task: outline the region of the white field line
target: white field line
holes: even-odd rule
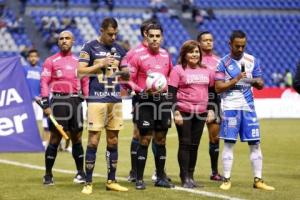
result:
[[[211,192],[201,191],[202,190],[189,189],[181,187],[176,186],[173,190],[182,191],[200,195],[210,197],[221,199],[232,200],[246,200],[240,198],[232,197],[215,193]],[[35,165],[13,161],[8,160],[0,159],[0,163],[4,164],[15,165],[13,166],[23,167],[31,169],[42,170],[44,171],[46,167],[42,166]],[[68,174],[75,174],[76,172],[76,171],[60,169],[53,168],[53,171],[56,172]],[[106,175],[98,174],[99,173],[94,173],[93,176],[98,177],[106,178]],[[121,177],[117,177],[118,180],[127,181],[127,178]]]

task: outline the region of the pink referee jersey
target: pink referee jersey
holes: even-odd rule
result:
[[[148,49],[145,49],[147,50],[140,54],[136,54],[130,59],[129,64],[130,76],[131,82],[130,84],[132,88],[135,92],[141,92],[146,86],[146,82],[147,74],[153,72],[158,72],[164,75],[168,81],[168,77],[171,70],[173,66],[171,60],[171,58],[167,51],[163,50],[165,49],[160,49],[158,53],[154,54]]]
[[[203,54],[202,59],[202,63],[201,61],[202,65],[204,65],[208,67],[208,68],[214,71],[216,71],[217,65],[218,65],[220,61],[220,57],[219,57],[214,54]]]
[[[47,58],[43,65],[42,70],[41,83],[41,97],[48,97],[50,92],[74,94],[78,94],[82,90],[84,96],[87,97],[88,95],[88,77],[85,77],[80,80],[77,77],[78,58],[74,56],[71,52],[65,55],[60,52]]]
[[[133,48],[128,51],[123,59],[122,58],[121,66],[127,66],[130,61],[136,54],[140,54],[140,55],[144,53],[145,51],[146,53],[147,47],[147,46],[142,43],[140,43],[137,47]]]
[[[215,72],[206,67],[200,68],[201,67],[193,68],[188,67],[184,70],[181,65],[176,65],[171,72],[169,79],[169,85],[177,88],[177,105],[179,110],[183,112],[194,113],[203,113],[207,111],[208,97],[208,88],[214,86]]]

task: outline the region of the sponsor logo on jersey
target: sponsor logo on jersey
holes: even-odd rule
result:
[[[142,125],[145,126],[150,126],[150,122],[147,121],[143,121]]]
[[[237,125],[237,119],[234,117],[229,117],[228,120],[228,126],[231,127],[236,127]]]

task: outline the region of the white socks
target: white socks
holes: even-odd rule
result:
[[[233,149],[234,143],[229,143],[225,142],[224,144],[224,148],[222,154],[223,170],[223,176],[226,178],[230,178],[231,176],[231,172],[233,161]]]
[[[261,149],[259,144],[257,145],[249,145],[250,151],[250,158],[252,166],[253,173],[254,177],[262,178],[262,154]]]

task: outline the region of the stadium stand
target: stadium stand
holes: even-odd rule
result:
[[[215,20],[206,20],[203,24],[198,26],[198,30],[209,30],[215,35],[216,43],[216,50],[219,55],[223,56],[228,50],[228,38],[231,31],[235,29],[241,29],[245,31],[249,39],[247,50],[261,60],[267,86],[272,86],[272,80],[270,79],[272,72],[277,71],[283,75],[288,68],[294,72],[296,64],[299,58],[300,43],[297,41],[300,37],[300,29],[299,25],[300,21],[300,15],[279,15],[217,15]]]
[[[194,0],[194,5],[200,8],[204,8],[225,9],[299,9],[300,7],[300,1],[294,0],[242,0]]]
[[[136,46],[141,39],[139,26],[143,20],[142,14],[116,13],[108,14],[85,12],[73,12],[51,11],[33,11],[31,15],[35,22],[36,26],[40,28],[43,33],[43,37],[46,43],[51,33],[51,28],[43,29],[43,21],[48,20],[48,23],[57,23],[57,31],[59,33],[62,19],[67,18],[73,18],[76,22],[76,26],[69,29],[74,33],[76,40],[73,49],[77,54],[80,50],[83,43],[96,38],[100,30],[99,23],[104,17],[109,15],[118,19],[120,24],[119,40],[128,40],[131,46]],[[157,14],[157,18],[163,25],[165,32],[165,41],[164,46],[169,50],[173,57],[173,61],[175,62],[178,55],[178,50],[184,41],[190,38],[189,34],[187,32],[177,18],[171,18],[167,15],[163,14]],[[57,51],[57,47],[54,43],[50,48],[53,53]]]
[[[150,2],[148,1],[150,0],[114,0],[114,5],[115,7],[132,8],[145,8],[149,7]],[[52,0],[29,0],[28,3],[28,5],[37,6],[49,6],[53,5]],[[72,6],[91,6],[91,1],[89,0],[69,0],[69,5]],[[103,1],[98,1],[99,5],[99,7],[101,7],[105,6],[105,2]]]
[[[215,45],[216,52],[221,56],[228,52],[228,36],[233,29],[242,29],[247,33],[249,40],[247,50],[260,59],[262,64],[267,86],[274,86],[271,77],[274,72],[284,74],[288,68],[293,74],[299,58],[300,44],[298,40],[300,37],[300,14],[296,12],[287,12],[288,10],[300,10],[300,1],[294,0],[250,0],[246,1],[238,0],[194,0],[194,4],[201,9],[205,9],[212,8],[215,13],[215,19],[204,19],[202,23],[188,27],[179,16],[175,17],[167,13],[156,13],[156,17],[162,24],[165,31],[164,48],[168,49],[172,56],[174,64],[176,62],[180,47],[184,41],[191,38],[195,38],[195,31],[208,30],[212,32],[215,36],[216,41]],[[48,46],[50,53],[57,52],[57,47],[55,37],[57,37],[57,33],[66,28],[70,29],[74,33],[76,40],[73,49],[77,54],[80,51],[82,44],[97,37],[99,33],[99,22],[106,16],[112,16],[118,18],[120,32],[118,40],[123,41],[128,41],[131,47],[136,46],[141,39],[139,26],[145,18],[144,14],[145,10],[151,10],[151,0],[114,0],[114,6],[119,10],[111,12],[92,12],[91,0],[69,0],[69,5],[70,9],[57,8],[53,7],[52,0],[28,0],[26,16],[34,23],[35,27],[30,28],[26,27],[27,31],[33,28],[39,31],[43,39],[44,46]],[[16,11],[6,9],[1,19],[0,34],[0,56],[5,57],[18,54],[22,48],[33,46],[28,36],[24,31],[18,32],[10,31],[6,23],[16,21],[17,17]],[[267,9],[268,11],[255,14],[250,11],[256,9]],[[104,1],[98,1],[101,11],[106,9]],[[189,28],[195,30],[191,36]],[[240,9],[248,11],[243,13]]]
[[[2,25],[0,29],[0,57],[6,57],[16,55],[18,55],[20,50],[25,47],[33,45],[31,43],[31,42],[28,37],[24,31],[24,25],[21,19],[22,18],[17,18],[13,12],[9,9],[5,8],[1,18],[2,22]]]

